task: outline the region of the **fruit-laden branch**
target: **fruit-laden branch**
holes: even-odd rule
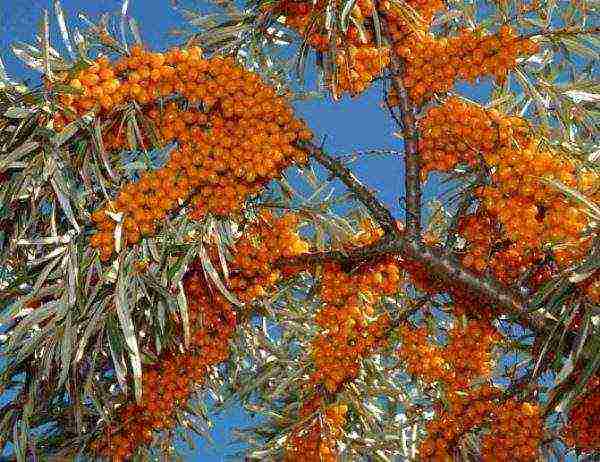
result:
[[[528,313],[526,304],[520,296],[504,286],[494,279],[479,276],[464,268],[460,262],[452,257],[445,255],[440,251],[406,237],[396,237],[391,239],[383,239],[374,244],[345,251],[339,251],[333,250],[302,255],[282,262],[287,265],[295,265],[316,263],[334,260],[344,263],[351,261],[363,261],[390,254],[398,255],[409,262],[417,262],[423,265],[429,271],[430,275],[454,286],[461,286],[466,290],[482,299],[482,303],[488,302],[517,316],[520,322],[537,333],[547,332],[550,328],[547,320],[543,315]]]
[[[387,234],[380,241],[370,245],[346,251],[329,251],[302,255],[293,259],[281,261],[286,265],[296,265],[336,260],[342,263],[363,261],[388,254],[398,255],[407,261],[423,265],[430,275],[444,283],[448,287],[458,286],[480,299],[484,303],[488,303],[501,310],[505,310],[516,316],[523,326],[528,328],[537,334],[548,334],[554,327],[554,321],[539,313],[529,313],[526,301],[518,293],[514,292],[493,278],[480,276],[470,271],[451,255],[447,255],[441,250],[431,247],[400,232],[391,214],[368,189],[363,186],[342,163],[326,154],[323,150],[311,143],[304,143],[300,146],[347,186],[368,209]],[[568,344],[573,344],[574,338],[568,338]]]
[[[402,134],[403,138],[405,157],[405,193],[406,215],[406,230],[409,237],[417,239],[421,239],[421,195],[420,162],[418,148],[418,134],[416,123],[414,106],[410,102],[408,94],[402,80],[402,62],[393,50],[391,56],[391,82],[398,99]]]

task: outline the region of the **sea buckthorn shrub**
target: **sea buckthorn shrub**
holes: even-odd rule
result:
[[[66,111],[55,116],[54,123],[58,127],[96,107],[100,120],[113,120],[118,109],[125,103],[136,102],[149,122],[147,131],[140,127],[142,142],[149,142],[154,135],[160,143],[178,143],[166,164],[154,171],[144,173],[138,181],[125,185],[115,199],[96,211],[92,217],[99,231],[90,238],[92,246],[99,249],[101,258],[106,261],[113,253],[116,222],[105,212],[121,213],[124,233],[123,246],[135,244],[143,237],[154,235],[162,217],[185,202],[189,202],[190,218],[200,219],[207,213],[226,215],[240,211],[246,198],[258,192],[272,179],[278,177],[283,170],[294,163],[305,164],[307,155],[293,144],[298,140],[309,140],[312,136],[305,123],[294,117],[292,107],[257,75],[242,68],[231,58],[216,56],[206,59],[199,48],[173,49],[165,53],[154,53],[137,47],[131,55],[112,64],[107,58],[100,58],[85,70],[78,72],[67,82],[70,86],[81,90],[82,94],[60,96]],[[123,127],[115,122],[105,130],[106,149],[119,150],[126,147]],[[156,103],[174,96],[184,98],[187,103],[185,111],[175,101],[167,102],[164,111],[159,110]]]
[[[583,452],[596,451],[600,449],[600,377],[597,375],[590,379],[587,385],[585,393],[579,397],[569,412],[567,424],[562,428],[562,437],[568,446],[573,447]]]

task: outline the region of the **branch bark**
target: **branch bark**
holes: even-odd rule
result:
[[[421,240],[421,192],[420,169],[420,159],[418,149],[418,133],[415,115],[415,108],[411,103],[407,92],[402,80],[402,62],[393,50],[391,56],[391,82],[399,101],[399,108],[405,155],[405,175],[406,229],[409,237]]]
[[[466,291],[477,296],[482,304],[488,303],[496,308],[496,312],[507,312],[515,316],[523,326],[528,328],[536,334],[544,335],[550,332],[553,327],[554,321],[540,313],[529,313],[526,301],[517,293],[506,287],[493,278],[483,277],[474,273],[467,269],[451,255],[447,255],[442,251],[401,235],[387,239],[383,238],[375,244],[346,251],[329,251],[307,254],[282,261],[285,265],[296,265],[327,262],[333,260],[345,264],[349,262],[369,260],[386,255],[397,255],[409,262],[417,262],[423,265],[430,275],[444,283],[446,287],[461,287]]]
[[[305,150],[309,156],[311,156],[327,169],[331,174],[342,181],[349,190],[353,192],[362,204],[366,207],[382,229],[386,235],[398,235],[400,231],[395,219],[389,210],[381,204],[378,198],[355,177],[351,170],[338,160],[326,154],[321,148],[309,142],[299,144],[299,147]]]

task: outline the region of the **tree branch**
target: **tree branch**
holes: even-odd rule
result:
[[[475,295],[482,305],[488,303],[494,307],[496,311],[507,312],[515,316],[523,326],[528,328],[538,335],[546,335],[554,328],[554,321],[540,313],[530,313],[526,302],[521,295],[511,290],[492,278],[480,276],[463,267],[461,263],[452,256],[446,254],[442,251],[419,242],[415,242],[399,234],[395,238],[385,239],[370,245],[340,252],[335,250],[306,254],[290,259],[281,260],[281,265],[302,265],[332,261],[337,261],[343,264],[354,261],[363,261],[386,255],[399,255],[408,263],[415,262],[422,265],[429,276],[444,284],[448,288],[459,287],[466,292]],[[573,344],[568,338],[568,343]]]
[[[416,125],[415,110],[409,99],[408,94],[402,80],[402,62],[393,50],[391,56],[391,82],[399,101],[399,108],[405,155],[406,230],[410,238],[421,239],[421,191],[420,168],[420,159],[418,149],[418,133]]]
[[[310,142],[306,142],[299,145],[305,152],[326,168],[332,175],[339,179],[355,194],[362,204],[366,207],[387,236],[394,236],[399,234],[399,229],[395,219],[389,210],[383,206],[377,197],[363,185],[343,163],[325,153],[321,148]]]

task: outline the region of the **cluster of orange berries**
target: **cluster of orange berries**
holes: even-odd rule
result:
[[[346,415],[349,408],[344,404],[334,404],[326,407],[322,412],[322,418],[316,417],[310,420],[308,424],[293,432],[288,439],[283,460],[287,462],[295,462],[300,460],[308,462],[334,462],[338,460],[337,441],[341,438],[343,428],[346,422]],[[304,404],[300,412],[300,417],[305,418],[314,413],[319,407],[323,407],[322,400],[313,399]]]
[[[337,67],[336,80],[336,86],[332,85],[333,94],[337,99],[345,92],[354,95],[358,95],[367,89],[375,78],[390,64],[390,48],[385,46],[378,47],[375,42],[373,32],[367,28],[365,22],[371,15],[374,7],[371,0],[358,0],[349,14],[358,25],[351,23],[345,33],[338,31],[341,35],[336,38],[336,51],[333,58]],[[330,40],[327,35],[319,30],[324,28],[323,18],[327,2],[320,0],[315,3],[286,1],[279,4],[278,10],[286,19],[286,25],[296,30],[301,34],[307,34],[310,45],[319,52],[327,52],[330,47]],[[316,27],[312,26],[311,19],[316,12],[319,16]]]
[[[596,375],[590,379],[587,386],[587,390],[579,399],[579,400],[569,412],[568,424],[563,428],[563,439],[569,446],[574,447],[581,451],[595,451],[600,450],[600,376]]]
[[[276,266],[276,262],[282,258],[290,258],[309,252],[309,244],[298,235],[299,216],[290,212],[277,219],[270,212],[262,212],[258,222],[252,224],[244,235],[236,244],[236,252],[232,264],[236,271],[231,277],[229,283],[231,288],[244,303],[266,295],[268,289],[283,277],[292,275],[296,268],[288,267],[281,268]]]
[[[63,101],[73,111],[80,114],[90,108],[87,99],[96,102],[105,78],[121,83],[115,91],[123,92],[118,102],[135,101],[144,104],[143,111],[154,124],[162,142],[179,142],[166,165],[155,171],[143,174],[140,180],[124,187],[116,199],[94,213],[93,219],[100,231],[91,238],[92,245],[100,249],[102,260],[108,260],[113,252],[115,222],[105,212],[123,213],[124,245],[137,243],[141,237],[155,233],[157,220],[187,199],[191,204],[190,216],[197,220],[208,212],[224,215],[238,211],[247,197],[258,192],[265,184],[294,162],[307,163],[307,154],[293,144],[298,140],[308,140],[313,136],[304,123],[294,117],[292,107],[256,75],[238,66],[232,58],[215,57],[203,60],[200,50],[193,47],[189,49],[175,49],[165,53],[153,53],[137,48],[132,51],[132,56],[117,62],[113,67],[103,58],[69,82],[72,87],[82,85],[85,91],[82,97],[65,96]],[[178,93],[192,105],[202,103],[201,107],[192,106],[183,111],[173,101],[161,112],[154,105],[154,101]],[[107,131],[107,146],[112,149],[124,148],[125,141],[121,133],[114,127]],[[101,104],[102,118],[112,108]]]
[[[192,328],[190,350],[185,353],[168,352],[160,356],[159,362],[143,371],[143,400],[141,404],[130,403],[119,409],[119,421],[121,425],[117,428],[109,427],[103,438],[95,442],[94,448],[99,454],[111,455],[118,460],[127,459],[140,444],[147,444],[152,440],[152,431],[171,428],[175,423],[172,416],[174,409],[186,401],[193,387],[207,375],[209,368],[225,360],[228,356],[228,344],[237,324],[236,312],[222,294],[209,288],[200,262],[195,261],[186,273],[184,286],[188,303],[189,321]],[[308,251],[308,244],[297,235],[299,218],[291,213],[278,218],[267,212],[263,212],[256,223],[249,224],[242,238],[236,244],[237,251],[231,264],[230,290],[242,301],[250,302],[265,295],[281,279],[281,272],[273,265],[280,257],[292,257]],[[210,253],[216,253],[216,249],[211,246]]]
[[[451,89],[457,80],[466,80],[473,83],[477,78],[492,74],[498,82],[504,81],[510,69],[516,67],[516,61],[519,56],[534,54],[538,51],[538,45],[530,39],[523,39],[515,35],[511,27],[504,24],[496,34],[487,35],[471,30],[462,30],[457,36],[437,39],[431,35],[426,35],[417,40],[396,45],[395,50],[405,61],[406,65],[403,80],[411,100],[417,104],[421,104],[435,93],[444,93]]]
[[[459,438],[466,433],[482,425],[493,406],[493,400],[499,396],[498,390],[488,385],[483,385],[479,387],[471,389],[461,394],[450,393],[446,396],[447,410],[440,406],[434,419],[430,420],[426,427],[428,437],[419,444],[419,452],[420,460],[429,461],[451,460],[450,455]]]
[[[357,377],[361,358],[380,346],[390,321],[388,314],[377,315],[375,309],[379,296],[396,293],[402,279],[397,259],[390,255],[363,266],[353,274],[347,274],[337,262],[329,262],[324,265],[320,293],[323,306],[315,318],[319,331],[312,341],[312,352],[315,370],[310,379],[315,384],[322,383],[329,392],[336,392],[342,383]],[[352,245],[363,245],[377,240],[383,232],[367,220],[361,224],[361,231],[353,238]]]
[[[462,260],[467,266],[480,273],[490,266],[498,278],[505,282],[513,280],[534,262],[542,258],[545,244],[559,242],[577,242],[577,244],[553,251],[558,266],[565,266],[582,255],[591,243],[589,239],[583,243],[577,241],[588,220],[584,212],[570,203],[555,189],[539,182],[538,177],[555,179],[570,187],[577,187],[577,175],[572,164],[549,151],[538,147],[538,143],[524,119],[502,115],[497,110],[487,110],[452,96],[440,106],[431,108],[419,123],[421,134],[419,145],[423,158],[423,179],[431,170],[448,171],[461,163],[473,166],[484,162],[491,170],[492,184],[478,189],[476,193],[482,200],[483,211],[462,220],[460,233],[471,243]]]
[[[444,10],[446,6],[443,0],[408,0],[404,3],[411,7],[419,14],[421,24],[408,25],[406,19],[389,0],[384,0],[379,3],[379,12],[387,19],[388,33],[393,44],[397,47],[422,39],[423,35],[430,27],[436,14]]]
[[[500,397],[500,391],[488,385],[475,386],[476,381],[489,378],[491,371],[491,348],[500,340],[500,336],[487,319],[469,321],[465,327],[457,326],[449,331],[447,346],[441,347],[428,342],[428,333],[425,327],[414,330],[403,324],[399,329],[402,339],[402,345],[398,352],[399,357],[404,360],[408,372],[430,383],[440,381],[444,384],[446,408],[438,407],[437,417],[427,424],[428,437],[420,444],[419,453],[422,460],[447,460],[462,435],[485,425],[491,425],[492,432],[482,437],[482,455],[485,460],[510,460],[527,461],[534,460],[541,440],[543,424],[538,406],[511,400],[503,404],[494,401]]]
[[[130,458],[140,445],[149,444],[153,438],[153,432],[171,429],[176,425],[174,410],[186,403],[196,384],[205,378],[211,367],[225,360],[229,356],[228,344],[236,326],[236,314],[221,294],[211,294],[201,269],[197,268],[187,273],[184,285],[189,304],[190,323],[195,329],[192,334],[190,350],[184,353],[170,351],[162,354],[158,362],[145,368],[142,380],[142,403],[126,403],[118,409],[117,425],[111,424],[107,426],[103,435],[92,444],[92,449],[99,455],[109,457],[113,460],[120,461]]]
[[[402,345],[397,352],[400,359],[404,361],[408,372],[428,382],[444,381],[449,393],[454,393],[458,390],[466,390],[473,379],[483,376],[488,376],[491,371],[491,347],[500,340],[500,336],[487,320],[470,320],[466,326],[456,326],[448,332],[448,344],[444,347],[437,346],[428,340],[428,332],[426,327],[412,329],[405,325],[400,326],[399,333],[402,338]]]
[[[481,438],[481,450],[482,460],[486,462],[501,461],[508,461],[531,462],[538,460],[539,448],[543,434],[542,432],[543,422],[539,405],[528,402],[521,402],[511,399],[493,409],[492,416],[488,421],[491,430]]]
[[[319,332],[312,341],[312,351],[315,370],[310,379],[315,383],[323,383],[328,392],[335,392],[341,384],[357,377],[359,370],[360,360],[380,345],[390,321],[386,314],[376,316],[374,307],[380,295],[395,293],[400,279],[399,269],[396,262],[391,258],[370,265],[359,274],[350,275],[344,272],[338,263],[327,263],[324,267],[321,295],[324,306],[317,314],[315,319]]]

